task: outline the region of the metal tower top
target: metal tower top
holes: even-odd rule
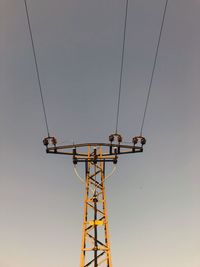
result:
[[[146,143],[146,139],[144,137],[140,136],[133,137],[132,144],[123,143],[123,139],[121,135],[117,134],[110,134],[108,143],[80,143],[69,145],[57,146],[57,141],[55,137],[46,137],[43,141],[43,143],[46,147],[46,152],[56,154],[71,155],[73,159],[73,163],[76,164],[79,162],[83,162],[90,161],[94,162],[105,161],[111,161],[115,164],[117,163],[118,155],[143,152],[143,147]],[[88,148],[93,151],[88,159]],[[98,148],[101,147],[102,153],[100,158],[100,154]]]

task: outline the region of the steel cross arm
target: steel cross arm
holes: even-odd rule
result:
[[[49,153],[76,156],[78,160],[88,159],[88,152],[83,151],[84,149],[89,147],[94,149],[95,148],[102,147],[104,151],[103,152],[101,156],[101,159],[103,159],[111,156],[112,157],[116,155],[125,154],[138,153],[143,152],[143,146],[127,145],[119,143],[116,144],[112,143],[83,143],[79,144],[75,144],[66,146],[54,146],[48,147],[47,145],[46,152]],[[95,158],[94,157],[98,158],[100,156],[99,154],[93,155],[95,154],[90,154],[91,158]]]

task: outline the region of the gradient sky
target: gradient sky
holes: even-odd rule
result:
[[[145,126],[144,134],[148,141],[143,154],[120,157],[116,174],[107,181],[107,191],[113,267],[133,266],[142,267],[200,267],[200,208],[199,145],[200,127],[199,121],[200,107],[200,0],[169,0],[166,18]],[[45,154],[42,140],[46,133],[23,1],[19,0],[0,0],[0,7],[0,174],[0,267],[66,267],[79,266],[81,239],[83,196],[83,186],[74,175],[70,158]],[[27,0],[30,10],[30,14],[44,93],[51,134],[56,136],[60,142],[106,141],[109,134],[113,132],[115,123],[124,9],[124,0]],[[125,55],[125,72],[121,102],[121,111],[119,121],[119,131],[127,141],[139,133],[144,106],[164,4],[165,0],[130,0],[128,16],[127,41]]]

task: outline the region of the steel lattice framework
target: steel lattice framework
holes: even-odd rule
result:
[[[43,142],[46,147],[46,152],[49,153],[67,155],[71,155],[75,166],[80,162],[85,163],[85,177],[83,181],[85,185],[84,211],[81,252],[80,267],[112,267],[108,220],[105,189],[106,171],[106,164],[117,164],[118,156],[121,154],[126,154],[143,152],[143,146],[146,142],[145,138],[141,136],[135,137],[133,139],[133,143],[129,145],[122,144],[122,137],[118,134],[114,134],[109,137],[110,143],[90,143],[76,144],[65,146],[57,146],[57,140],[53,137],[48,137],[43,140]]]
[[[80,266],[84,267],[92,265],[95,266],[112,266],[111,260],[110,245],[108,223],[107,209],[106,205],[105,182],[105,162],[102,161],[95,163],[92,161],[86,161],[85,164],[85,172],[86,182],[85,187],[84,210],[83,231],[82,236],[81,259]],[[92,156],[89,151],[88,156],[88,160]],[[100,151],[100,159],[102,159],[102,154]]]

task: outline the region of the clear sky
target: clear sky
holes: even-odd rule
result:
[[[120,157],[116,174],[107,181],[107,191],[113,267],[133,266],[142,267],[200,267],[200,208],[199,145],[200,127],[199,121],[200,107],[200,0],[169,0],[166,18],[145,126],[144,134],[148,141],[143,154]],[[42,140],[46,133],[23,1],[19,0],[0,0],[0,7],[0,201],[0,267],[66,267],[79,266],[79,259],[81,242],[83,186],[74,175],[70,158],[45,154]],[[60,142],[106,141],[109,134],[114,131],[115,123],[124,9],[124,0],[27,0],[30,10],[30,14],[44,93],[51,134],[56,136]],[[144,105],[165,0],[130,0],[128,15],[127,41],[125,55],[125,66],[119,123],[119,131],[128,142],[139,132]]]

